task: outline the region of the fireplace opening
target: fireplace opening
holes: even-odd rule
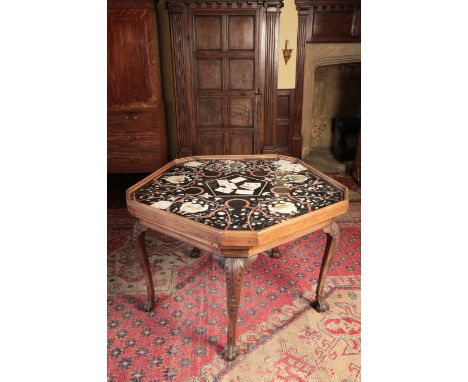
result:
[[[355,63],[343,63],[319,66],[315,69],[311,110],[310,137],[308,154],[304,159],[313,166],[326,173],[342,174],[346,173],[351,174],[356,158],[356,153],[360,136],[361,98],[361,73],[360,62]]]

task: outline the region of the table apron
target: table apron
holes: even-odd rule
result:
[[[180,240],[198,248],[223,257],[249,257],[284,244],[313,232],[331,224],[332,220],[327,220],[320,223],[286,235],[264,244],[257,246],[244,246],[240,245],[236,246],[222,246],[202,239],[202,238],[191,235],[190,236],[174,230],[167,226],[158,224],[141,217],[138,217],[142,225],[143,225],[153,230]]]

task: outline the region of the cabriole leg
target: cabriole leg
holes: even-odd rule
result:
[[[267,255],[268,254],[270,258],[278,259],[281,258],[281,253],[280,255],[279,251],[277,247],[275,247],[270,250],[267,251]]]
[[[329,309],[329,305],[324,301],[323,291],[329,267],[335,253],[337,242],[339,239],[340,233],[338,225],[334,221],[330,225],[323,228],[324,231],[327,235],[327,239],[326,246],[321,266],[316,294],[316,299],[311,305],[319,312],[324,312]]]
[[[201,252],[199,248],[193,247],[190,254],[188,255],[192,258],[197,258],[201,256]]]
[[[142,308],[146,311],[150,311],[154,308],[155,304],[155,295],[152,276],[149,260],[147,254],[145,243],[145,234],[147,227],[143,226],[138,220],[134,225],[134,235],[136,243],[136,252],[143,270],[144,275],[146,283],[147,291],[147,301],[142,304]]]
[[[234,360],[238,355],[238,351],[236,348],[236,330],[240,297],[243,274],[256,259],[257,255],[247,258],[223,258],[218,256],[214,256],[215,260],[217,260],[224,269],[226,276],[227,309],[228,315],[228,324],[227,343],[222,352],[223,357],[228,361]]]

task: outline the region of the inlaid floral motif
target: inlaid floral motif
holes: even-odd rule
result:
[[[276,204],[270,205],[268,206],[269,210],[274,213],[289,214],[293,214],[297,212],[297,208],[296,207],[293,203],[289,202],[281,202]]]
[[[202,212],[207,210],[208,209],[208,205],[203,205],[198,203],[186,202],[184,203],[183,203],[179,209],[179,212],[183,214],[196,213]]]
[[[167,209],[172,203],[173,202],[161,200],[151,204],[152,207],[160,209]]]
[[[343,191],[323,178],[316,172],[297,162],[284,159],[259,158],[240,160],[214,160],[198,159],[183,163],[175,164],[157,177],[151,180],[132,193],[131,197],[137,201],[193,220],[222,230],[259,230],[318,209],[334,204],[344,199]]]
[[[180,184],[184,182],[185,180],[185,176],[183,175],[176,175],[172,176],[169,176],[164,179],[170,183],[175,184]]]

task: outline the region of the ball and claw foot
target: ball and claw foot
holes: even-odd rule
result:
[[[227,344],[224,348],[220,354],[221,354],[226,361],[233,361],[239,354],[239,353],[235,345],[233,345]]]
[[[329,310],[329,305],[323,300],[322,300],[319,299],[312,302],[312,307],[317,311],[320,313],[322,313],[328,310]]]
[[[141,304],[141,309],[147,312],[148,312],[152,311],[155,305],[155,302],[151,300],[147,300]]]
[[[271,250],[267,251],[268,254],[270,258],[278,259],[281,258],[281,254],[279,252],[277,248],[272,248]]]
[[[197,258],[201,256],[201,252],[199,248],[193,247],[191,253],[188,255],[192,258]]]

